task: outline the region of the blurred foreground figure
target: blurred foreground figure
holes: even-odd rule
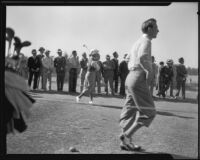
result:
[[[179,63],[176,67],[177,75],[176,79],[177,81],[177,92],[175,96],[176,96],[176,99],[179,95],[181,87],[182,89],[182,98],[185,99],[185,86],[187,74],[187,72],[186,68],[184,64],[184,60],[182,56],[180,59],[179,57]]]
[[[29,46],[30,42],[25,45],[18,43],[18,45],[15,41],[15,50],[17,53],[17,55],[11,55],[10,50],[11,45],[9,45],[8,51],[8,52],[5,58],[5,80],[4,78],[5,84],[5,98],[4,96],[5,104],[4,102],[5,112],[6,132],[6,134],[13,133],[13,134],[17,131],[21,133],[25,131],[27,127],[27,125],[24,119],[25,115],[27,119],[30,115],[30,111],[29,110],[35,101],[28,93],[28,87],[26,83],[24,78],[18,74],[17,70],[19,63],[18,64],[20,49],[24,46]],[[6,31],[7,34],[6,39],[9,43],[10,44],[12,40],[14,37],[14,30],[10,28],[7,28]]]
[[[142,25],[142,30],[143,34],[139,40],[134,44],[132,51],[128,56],[129,61],[128,63],[128,67],[130,71],[126,79],[125,85],[127,94],[125,104],[122,110],[120,117],[120,127],[122,128],[122,132],[120,136],[121,143],[120,145],[121,149],[135,151],[140,151],[141,147],[134,144],[132,138],[135,132],[143,126],[149,127],[155,117],[156,113],[155,106],[150,92],[149,87],[147,82],[151,79],[152,74],[151,45],[151,40],[157,37],[157,33],[159,32],[156,21],[156,20],[152,18],[145,21]]]

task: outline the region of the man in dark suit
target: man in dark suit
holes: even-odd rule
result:
[[[41,77],[41,89],[45,89],[44,85],[43,87],[43,81],[44,77],[43,74],[44,76],[43,71],[43,67],[42,60],[44,57],[45,48],[41,47],[40,47],[38,51],[41,53],[36,56],[39,58],[41,64],[39,72],[38,83],[37,84],[37,88],[39,88],[40,79]]]
[[[118,56],[118,53],[115,51],[113,54],[114,59],[113,57],[112,62],[113,62],[115,67],[114,70],[114,75],[113,79],[114,85],[114,92],[117,93],[118,91],[118,75],[119,77],[118,70],[119,65],[118,62],[118,58],[117,60]]]
[[[66,60],[64,56],[62,56],[62,50],[60,49],[58,49],[57,54],[58,52],[58,56],[54,59],[54,67],[56,68],[57,78],[57,91],[63,91],[64,80],[65,76],[65,72]]]
[[[187,72],[186,68],[184,64],[184,58],[182,57],[178,59],[179,63],[176,67],[177,74],[176,78],[177,84],[177,91],[175,99],[176,98],[179,96],[180,90],[182,87],[182,98],[185,99],[185,86],[187,74]]]
[[[30,57],[29,56],[28,61],[29,74],[28,83],[29,87],[31,87],[31,84],[33,76],[34,76],[34,82],[33,89],[35,90],[37,88],[37,84],[39,75],[40,68],[41,66],[41,62],[39,58],[40,57],[35,56],[37,55],[37,52],[34,48],[32,51],[32,55],[34,55]]]
[[[125,81],[127,76],[129,72],[128,67],[128,59],[126,59],[127,55],[126,53],[124,56],[124,60],[120,63],[119,68],[119,76],[121,81],[120,90],[120,94],[121,96],[125,96]]]

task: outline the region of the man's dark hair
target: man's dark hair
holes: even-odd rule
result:
[[[142,28],[141,29],[143,33],[147,33],[148,32],[148,28],[153,28],[153,24],[156,23],[156,19],[152,18],[149,19],[144,22],[143,21]]]
[[[164,62],[162,61],[158,64],[163,65],[164,65]]]
[[[180,64],[184,63],[184,58],[182,57],[178,59],[179,63],[182,63]]]
[[[114,58],[117,54],[117,53],[116,50],[113,54]]]

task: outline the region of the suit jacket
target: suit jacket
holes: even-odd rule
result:
[[[39,57],[36,56],[35,58],[32,56],[28,58],[28,65],[29,71],[32,71],[33,68],[33,70],[40,69],[41,65],[42,65],[40,60]]]
[[[118,60],[114,58],[111,60],[113,62],[115,67],[114,68],[114,75],[117,76],[118,74],[118,66],[119,68]]]
[[[56,72],[59,73],[65,73],[66,60],[65,57],[61,56],[62,57],[59,56],[55,58],[54,61],[54,67],[56,68]]]
[[[127,76],[129,72],[128,67],[128,63],[127,62],[123,60],[120,64],[119,67],[119,76],[122,78],[126,78],[126,76]]]

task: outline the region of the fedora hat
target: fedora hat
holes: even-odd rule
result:
[[[172,59],[168,59],[166,63],[168,64],[172,64],[173,62],[173,60]]]
[[[40,51],[44,51],[46,49],[44,47],[40,47],[39,50]]]

